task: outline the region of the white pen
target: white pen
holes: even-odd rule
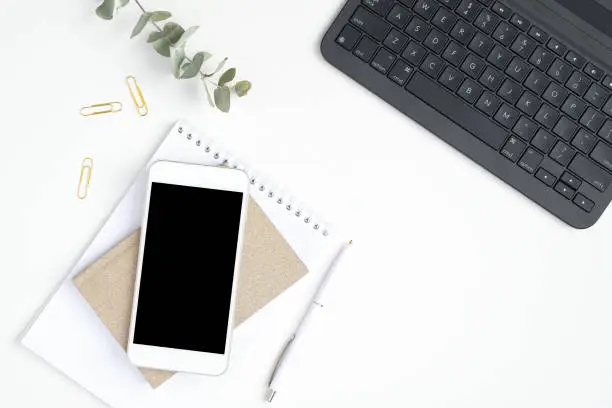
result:
[[[299,334],[302,327],[306,319],[314,308],[320,307],[319,299],[325,285],[347,248],[352,245],[352,240],[340,248],[335,257],[333,258],[324,274],[321,278],[311,300],[304,311],[295,329],[288,339],[280,353],[275,363],[269,378],[264,400],[271,403],[276,393],[276,386],[279,376],[279,371],[285,360],[292,345]]]

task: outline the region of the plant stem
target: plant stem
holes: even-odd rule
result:
[[[134,0],[134,1],[138,6],[142,12],[143,14],[147,12],[146,10],[140,2],[139,0]],[[160,33],[164,30],[155,22],[151,22]],[[212,74],[207,74],[203,72],[202,73],[202,70],[199,71],[203,78],[208,78],[212,76]],[[185,56],[185,59],[190,63],[192,63],[192,61],[189,57]],[[175,46],[171,45],[173,49],[174,47]],[[212,82],[211,82],[211,83],[215,84]]]

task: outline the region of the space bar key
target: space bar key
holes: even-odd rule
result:
[[[473,108],[465,104],[462,100],[446,91],[437,84],[420,73],[416,73],[406,87],[407,90],[469,132],[494,149],[499,150],[505,141],[507,134],[505,130],[492,122]]]

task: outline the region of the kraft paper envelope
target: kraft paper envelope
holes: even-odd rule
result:
[[[249,203],[238,285],[235,324],[237,326],[247,319],[307,273],[307,268],[253,199]],[[122,347],[126,349],[127,345],[139,247],[140,230],[137,230],[74,278],[74,282],[83,296]],[[144,378],[155,388],[171,377],[173,372],[141,368]],[[210,239],[214,239],[214,231],[206,232],[210,234]]]

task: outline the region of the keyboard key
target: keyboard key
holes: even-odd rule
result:
[[[542,152],[547,153],[553,146],[556,140],[554,136],[546,131],[540,128],[532,140],[531,144]]]
[[[536,115],[535,120],[543,125],[548,128],[553,128],[559,118],[559,113],[554,109],[548,105],[544,104],[540,109]]]
[[[470,49],[475,52],[483,58],[487,57],[493,47],[494,43],[492,39],[488,37],[481,33],[477,33],[472,40],[469,45]]]
[[[607,103],[606,103],[602,109],[604,113],[605,113],[609,116],[612,116],[612,97],[610,98],[609,98]]]
[[[518,31],[507,23],[503,21],[497,28],[493,34],[493,38],[502,43],[503,45],[508,46],[510,45],[518,33]]]
[[[558,82],[564,84],[569,78],[573,70],[569,63],[563,61],[557,58],[546,73]]]
[[[526,87],[538,95],[540,95],[546,88],[551,81],[542,74],[542,73],[537,70],[533,70],[529,75],[527,79],[524,84]]]
[[[463,74],[451,67],[447,67],[440,77],[439,82],[452,91],[455,92],[458,88],[465,78]]]
[[[508,141],[504,146],[501,151],[502,155],[503,155],[511,161],[516,163],[526,147],[526,144],[517,138],[512,136],[511,136]]]
[[[448,33],[457,21],[457,17],[450,11],[445,8],[440,8],[437,12],[433,20],[432,19],[432,24],[437,27],[444,32]]]
[[[536,170],[539,166],[543,160],[543,156],[534,149],[532,148],[528,148],[523,155],[518,164],[523,169],[531,174],[534,174]]]
[[[471,104],[473,104],[479,97],[482,94],[483,88],[479,85],[470,79],[466,79],[458,90],[457,94]]]
[[[547,47],[558,55],[563,56],[567,50],[567,47],[557,40],[553,38],[552,38],[547,42]]]
[[[377,44],[370,39],[364,36],[358,44],[353,51],[354,54],[365,62],[369,62],[373,56],[378,46]]]
[[[419,0],[415,5],[413,9],[416,13],[420,15],[424,18],[428,20],[432,18],[436,12],[439,6],[434,0]]]
[[[375,57],[371,63],[371,66],[381,73],[387,75],[396,58],[394,54],[390,53],[387,49],[381,48],[378,52]]]
[[[576,98],[574,95],[570,95],[565,102],[561,108],[563,112],[567,114],[574,119],[577,120],[581,117],[585,110],[586,110],[587,104],[580,99]]]
[[[370,8],[377,13],[384,16],[390,11],[394,3],[394,0],[362,0],[361,2]]]
[[[604,125],[599,132],[598,135],[602,138],[612,143],[612,120],[607,120]]]
[[[444,64],[442,60],[434,55],[431,54],[426,57],[425,61],[421,65],[421,69],[427,74],[436,79],[444,67]]]
[[[508,67],[505,72],[514,79],[522,83],[531,70],[530,66],[519,58],[515,57],[512,61]]]
[[[560,107],[561,105],[569,95],[569,91],[559,85],[555,83],[551,83],[546,90],[543,95],[543,99],[544,99],[556,107]]]
[[[517,14],[516,14],[514,15],[513,15],[510,21],[513,25],[523,31],[527,30],[531,24],[528,20]]]
[[[584,94],[591,84],[591,82],[585,75],[581,73],[576,71],[572,75],[566,84],[569,89],[574,92],[580,96],[584,95]]]
[[[612,176],[597,165],[582,155],[576,155],[576,156],[571,163],[568,168],[571,171],[579,177],[602,192],[606,190],[612,181]]]
[[[383,44],[390,49],[398,54],[400,54],[408,42],[408,38],[397,30],[393,29],[387,36]]]
[[[341,32],[335,41],[339,44],[344,48],[350,52],[359,40],[361,35],[359,31],[358,31],[350,25],[346,25]]]
[[[553,132],[564,140],[569,142],[573,137],[579,127],[571,121],[565,117],[561,117],[561,118],[554,127]]]
[[[516,106],[522,111],[528,115],[533,116],[537,112],[541,105],[541,102],[538,97],[527,91],[525,91],[520,98]]]
[[[414,42],[410,42],[407,47],[402,54],[402,57],[417,67],[428,52],[418,44]]]
[[[558,163],[565,167],[570,163],[575,154],[575,151],[565,144],[561,142],[557,142],[557,143],[551,152],[550,157]]]
[[[536,174],[536,178],[543,182],[543,183],[549,187],[552,187],[556,181],[556,177],[555,177],[549,172],[544,169],[540,168],[537,172]]]
[[[607,75],[603,81],[604,86],[609,89],[612,90],[612,76],[608,75]]]
[[[428,35],[424,43],[425,46],[430,49],[437,54],[440,54],[444,49],[449,40],[447,36],[434,29]]]
[[[430,26],[417,16],[413,17],[405,31],[409,35],[415,39],[419,41],[423,41],[430,29]]]
[[[429,79],[417,72],[408,83],[406,89],[429,105],[435,106],[438,111],[494,149],[498,150],[505,141],[507,133],[500,127],[491,122],[488,118],[464,103],[458,98],[439,87]]]
[[[463,63],[461,67],[462,71],[464,72],[476,80],[478,78],[486,65],[484,62],[472,54],[470,54]]]
[[[504,77],[502,73],[496,70],[491,67],[487,67],[483,74],[480,76],[479,82],[490,90],[495,92],[501,84]]]
[[[519,120],[513,129],[513,132],[523,139],[529,141],[531,140],[535,133],[538,128],[537,124],[527,118],[523,116]]]
[[[463,20],[459,20],[452,29],[451,34],[452,37],[464,45],[466,45],[471,39],[475,32],[475,29],[464,21]]]
[[[457,43],[453,41],[447,47],[443,55],[443,58],[455,66],[459,66],[467,54],[467,51]]]
[[[474,25],[486,33],[490,35],[500,22],[500,18],[493,14],[490,10],[484,9],[480,13],[476,19]]]
[[[513,105],[517,102],[521,95],[522,89],[520,85],[512,80],[506,79],[497,94]]]
[[[494,119],[505,127],[511,129],[517,121],[519,116],[518,112],[506,104],[503,104],[495,116]]]
[[[579,188],[582,183],[582,181],[577,178],[570,173],[566,172],[564,172],[561,178],[561,182],[562,181],[570,187],[576,190]]]
[[[387,16],[387,20],[393,24],[400,29],[404,29],[408,23],[412,15],[407,9],[399,5],[395,5]]]
[[[360,29],[374,38],[379,41],[382,41],[386,36],[389,26],[385,21],[368,11],[363,7],[359,7],[356,11],[351,19],[351,22]]]
[[[576,192],[576,191],[562,182],[558,182],[554,189],[559,193],[566,198],[571,200]]]
[[[610,93],[604,89],[604,88],[597,84],[592,84],[587,92],[584,96],[586,100],[598,108],[601,108],[606,102],[610,96]]]
[[[541,43],[545,43],[548,39],[549,35],[541,29],[535,26],[533,26],[529,31],[529,35],[536,40]]]
[[[603,142],[599,142],[596,147],[591,154],[591,158],[604,167],[608,170],[612,172],[612,148],[607,145]]]
[[[571,51],[566,55],[565,59],[571,63],[573,65],[578,68],[582,68],[586,61],[583,57],[573,51]]]
[[[512,51],[516,52],[517,54],[525,59],[529,58],[535,49],[536,47],[536,42],[523,34],[519,34],[519,35],[513,43],[511,47]]]
[[[474,0],[463,0],[459,6],[455,11],[462,17],[470,22],[474,20],[481,10],[482,6],[478,2]]]
[[[458,4],[460,0],[439,0],[442,4],[451,9],[454,9]]]
[[[482,4],[488,7],[489,6],[493,3],[494,0],[479,0]]]
[[[573,202],[579,207],[588,213],[590,213],[593,209],[595,205],[594,202],[589,199],[583,195],[579,194],[574,198]]]
[[[512,57],[512,53],[500,46],[496,45],[489,55],[487,60],[499,69],[504,70],[510,61]]]
[[[399,0],[400,2],[409,8],[411,8],[415,5],[416,1],[417,0]]]
[[[399,85],[404,86],[412,73],[414,72],[414,68],[409,65],[402,60],[398,60],[389,74],[389,78]]]
[[[505,19],[511,18],[509,17],[512,16],[513,12],[510,8],[499,2],[496,2],[492,8],[493,11]]]
[[[580,121],[581,124],[586,127],[593,132],[597,133],[604,122],[606,118],[602,114],[590,107],[589,107],[582,117]]]
[[[583,70],[586,73],[593,78],[598,81],[602,79],[604,75],[604,74],[603,70],[591,63],[588,63]]]
[[[530,58],[529,62],[542,71],[546,72],[549,67],[553,62],[554,58],[553,54],[549,51],[539,46],[534,52]]]
[[[590,153],[597,141],[597,138],[583,129],[580,129],[575,137],[572,142],[572,145],[577,148],[581,151],[586,154]]]
[[[490,116],[494,115],[500,107],[501,103],[501,99],[489,92],[485,92],[480,98],[476,105],[477,108],[486,114]]]

